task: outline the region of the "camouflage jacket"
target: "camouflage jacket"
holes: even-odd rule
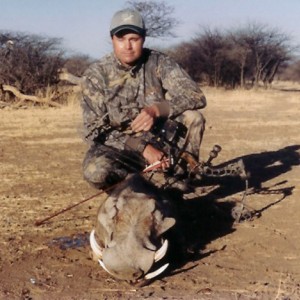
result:
[[[142,56],[139,62],[133,67],[129,69],[124,67],[116,58],[113,53],[108,55],[91,65],[86,71],[83,78],[83,95],[81,103],[83,113],[83,117],[85,136],[86,140],[99,143],[104,143],[119,149],[129,149],[142,152],[149,136],[149,133],[133,133],[129,130],[127,130],[130,123],[145,106],[158,105],[161,117],[174,118],[187,110],[199,109],[206,106],[206,100],[202,92],[199,87],[178,64],[166,55],[156,51],[145,48]]]

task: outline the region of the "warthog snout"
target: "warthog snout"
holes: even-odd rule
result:
[[[168,266],[168,262],[161,263],[167,252],[169,244],[167,239],[163,239],[163,234],[175,224],[175,219],[168,216],[168,209],[166,205],[155,188],[138,175],[134,175],[119,185],[100,207],[95,228],[90,235],[90,242],[94,257],[107,272],[116,278],[133,282],[153,279],[165,271]]]

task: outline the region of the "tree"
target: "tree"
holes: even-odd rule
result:
[[[277,29],[273,29],[264,25],[252,24],[248,24],[247,26],[226,32],[218,30],[213,30],[203,27],[193,40],[177,47],[171,53],[191,75],[196,80],[205,81],[208,85],[215,86],[229,86],[234,87],[238,85],[244,89],[247,80],[257,87],[262,82],[266,87],[271,84],[281,65],[291,59],[292,48],[289,44],[290,40],[288,36]]]
[[[87,68],[92,62],[92,60],[89,56],[85,55],[76,55],[66,58],[64,65],[64,67],[67,71],[76,76],[82,76],[84,72]]]
[[[168,5],[163,1],[127,1],[126,3],[128,7],[136,10],[140,12],[144,19],[147,31],[147,36],[152,37],[175,37],[173,30],[180,23],[176,19],[172,17],[174,10],[172,6]]]
[[[1,67],[0,72],[0,84],[6,84],[14,86],[20,91],[27,94],[34,94],[37,89],[44,88],[50,85],[56,84],[58,81],[58,71],[64,64],[63,52],[60,48],[61,40],[56,38],[48,38],[35,35],[8,32],[4,33],[0,33],[0,63]]]
[[[220,30],[212,30],[208,28],[202,28],[201,32],[197,33],[195,37],[191,42],[180,45],[170,54],[181,64],[194,80],[203,81],[212,86],[233,85],[232,78],[229,74],[232,71],[227,67],[231,64],[229,61],[229,42]]]
[[[295,57],[288,63],[283,63],[279,69],[278,72],[278,74],[281,80],[291,81],[298,82],[300,83],[300,62],[299,58]]]
[[[245,41],[246,33],[242,31],[238,32],[234,32],[236,33],[230,32],[229,35],[229,39],[232,45],[232,51],[230,52],[231,60],[237,64],[239,69],[239,83],[241,88],[245,88],[246,75],[249,68],[251,55],[251,49],[250,49]]]
[[[185,43],[181,43],[175,47],[172,47],[172,49],[168,49],[166,52],[178,63],[182,66],[193,79],[197,81],[201,81],[203,79],[202,78],[198,76],[200,75],[199,68],[201,68],[201,65],[202,61],[196,54],[197,50],[193,43],[191,42],[183,42]]]
[[[274,77],[278,70],[280,64],[290,59],[291,48],[289,44],[290,39],[287,35],[282,33],[278,30],[264,25],[253,23],[244,28],[243,28],[232,33],[233,40],[237,47],[237,49],[240,49],[240,54],[244,53],[244,58],[241,54],[241,63],[244,59],[248,59],[248,67],[251,71],[254,84],[256,88],[261,80],[266,86],[273,81]],[[241,68],[245,66],[241,64]]]
[[[198,54],[204,62],[202,71],[203,71],[208,75],[209,85],[219,86],[222,81],[223,77],[221,72],[224,65],[226,58],[225,48],[226,49],[225,41],[221,32],[217,30],[212,30],[208,28],[203,28],[202,32],[194,38],[194,43],[198,50]]]

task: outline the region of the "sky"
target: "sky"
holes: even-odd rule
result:
[[[110,20],[115,12],[124,8],[126,4],[126,0],[0,0],[0,31],[20,32],[50,37],[61,38],[63,42],[63,47],[68,53],[88,55],[94,58],[99,58],[112,50],[109,33]],[[148,39],[146,45],[150,47],[170,47],[184,41],[189,41],[199,32],[201,27],[224,30],[241,27],[251,23],[263,24],[276,29],[290,36],[293,44],[300,45],[300,0],[164,0],[165,3],[174,7],[173,15],[181,24],[174,29],[177,38],[159,39]]]

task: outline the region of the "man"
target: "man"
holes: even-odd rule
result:
[[[117,12],[112,19],[110,29],[113,48],[113,52],[90,66],[84,74],[82,103],[85,138],[92,143],[83,162],[84,178],[97,188],[102,189],[120,181],[126,177],[128,173],[140,171],[147,165],[160,161],[162,169],[169,168],[168,155],[153,142],[153,128],[158,124],[163,124],[165,120],[172,119],[180,122],[186,126],[187,130],[186,138],[182,142],[186,150],[198,160],[200,146],[204,129],[204,118],[198,110],[206,106],[206,99],[198,86],[177,63],[164,54],[143,47],[145,41],[146,31],[143,19],[137,11],[128,9]]]

